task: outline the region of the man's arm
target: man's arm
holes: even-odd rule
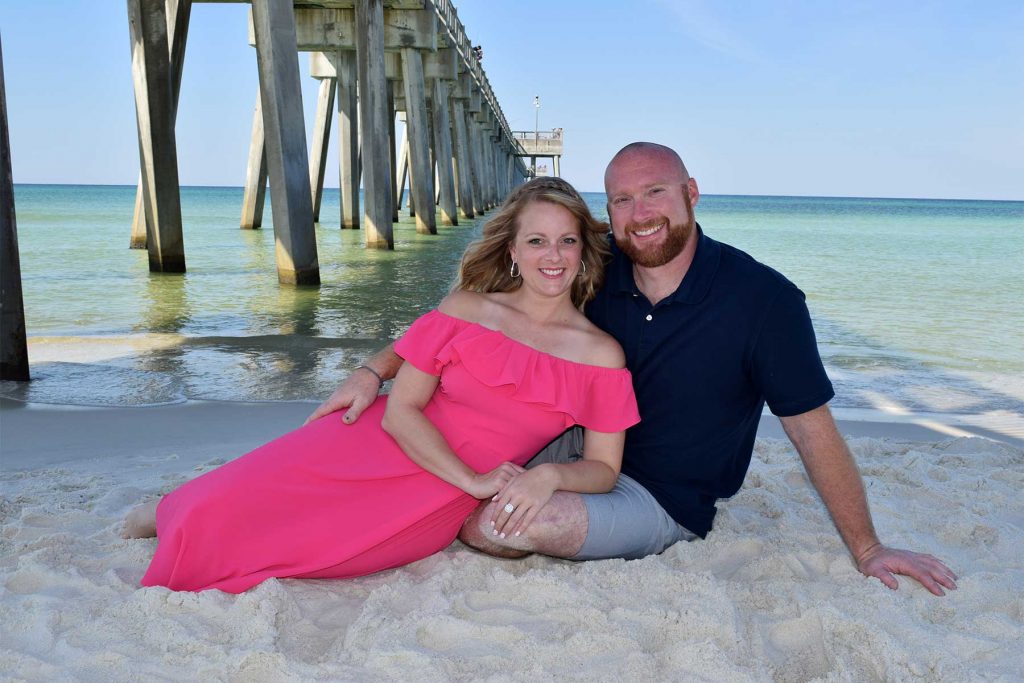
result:
[[[306,423],[342,409],[348,408],[342,419],[347,424],[353,423],[360,415],[376,398],[383,382],[394,378],[404,360],[394,352],[394,343],[390,343],[371,357],[359,368],[347,377],[329,397],[307,418]]]
[[[956,575],[934,556],[887,547],[881,543],[874,530],[862,480],[847,444],[839,433],[829,408],[825,405],[799,415],[780,418],[785,431],[800,455],[811,481],[829,512],[859,571],[868,576],[876,577],[889,588],[896,589],[899,583],[893,574],[910,575],[935,595],[944,595],[943,587],[954,591]]]

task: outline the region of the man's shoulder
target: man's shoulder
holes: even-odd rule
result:
[[[780,272],[758,260],[743,250],[721,241],[715,241],[720,250],[720,273],[724,284],[777,291],[781,288],[789,288],[798,289],[795,284]]]

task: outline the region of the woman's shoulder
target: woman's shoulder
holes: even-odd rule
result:
[[[566,323],[564,332],[565,342],[564,346],[572,349],[572,360],[588,366],[594,366],[616,370],[626,367],[626,355],[623,351],[623,347],[613,337],[590,322],[586,315],[581,313]]]
[[[575,328],[579,344],[577,348],[582,349],[583,358],[580,362],[590,365],[613,369],[620,369],[625,367],[625,356],[621,346],[613,337],[599,328],[581,315],[582,320],[577,322]]]
[[[478,323],[486,316],[488,309],[494,305],[489,296],[490,295],[463,290],[456,290],[447,295],[440,303],[436,310],[450,317],[457,318],[469,322]]]
[[[613,369],[625,368],[625,356],[618,342],[591,322],[579,311],[571,319],[552,329],[553,343],[540,345],[555,356],[581,364]],[[508,293],[480,293],[462,290],[457,290],[445,297],[436,309],[444,315],[501,332],[513,339],[518,338],[514,331],[510,333],[503,321],[507,323],[510,316],[514,317],[515,306],[510,306]]]

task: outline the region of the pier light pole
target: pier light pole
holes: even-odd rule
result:
[[[539,117],[540,101],[539,96],[535,96],[534,100],[535,112],[535,140],[534,149],[535,153],[539,146]],[[537,173],[536,158],[535,155],[532,160],[533,162],[533,176],[536,177]]]
[[[539,96],[535,96],[534,100],[535,112],[535,144],[539,143],[539,117],[540,101]]]

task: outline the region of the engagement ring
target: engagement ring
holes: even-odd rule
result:
[[[516,508],[512,503],[507,503],[504,507],[503,509],[505,512],[510,514],[514,512]]]

